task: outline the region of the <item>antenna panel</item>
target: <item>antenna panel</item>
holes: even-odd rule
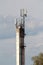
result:
[[[27,10],[23,9],[21,9],[20,12],[20,16],[23,17],[23,16],[27,16]]]

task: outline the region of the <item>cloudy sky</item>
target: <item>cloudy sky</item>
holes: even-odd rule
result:
[[[16,46],[15,48],[16,44],[16,40],[15,42],[16,34],[16,32],[15,21],[18,16],[19,18],[20,13],[20,9],[25,8],[23,9],[27,9],[27,17],[25,23],[26,23],[25,26],[25,31],[27,35],[26,34],[25,41],[26,49],[25,50],[25,65],[27,64],[28,65],[28,64],[31,65],[32,65],[32,59],[31,61],[32,56],[37,55],[41,52],[43,52],[43,0],[0,0],[0,65],[15,65],[16,63],[16,56],[15,58],[16,54],[16,48],[15,50]]]

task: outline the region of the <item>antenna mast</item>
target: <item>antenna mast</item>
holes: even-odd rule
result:
[[[27,15],[27,11],[26,11],[23,9],[21,9],[20,12],[20,18],[18,19],[16,19],[16,64],[19,65],[25,65],[25,47],[24,43],[25,31],[25,18]]]
[[[20,11],[20,15],[23,19],[23,24],[25,29],[25,17],[27,17],[27,10],[21,9]]]

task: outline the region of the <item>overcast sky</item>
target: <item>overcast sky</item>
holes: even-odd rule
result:
[[[41,52],[43,52],[43,0],[0,0],[0,65],[15,65],[16,63],[16,56],[15,58],[16,54],[15,52],[16,52],[15,46],[16,44],[15,37],[16,39],[16,32],[15,28],[16,30],[15,24],[15,20],[18,16],[19,18],[20,13],[20,9],[24,9],[22,8],[27,9],[27,16],[26,21],[25,24],[26,22],[25,27],[25,31],[27,35],[26,34],[25,41],[26,48],[25,51],[26,49],[25,55],[26,61],[25,59],[25,65],[27,64],[28,65],[28,64],[31,65],[32,65],[32,64],[31,60],[32,62],[31,57],[35,55],[36,55]]]

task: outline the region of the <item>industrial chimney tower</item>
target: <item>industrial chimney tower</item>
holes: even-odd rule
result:
[[[21,9],[20,12],[20,18],[18,19],[16,19],[16,65],[25,65],[25,47],[24,43],[25,31],[25,18],[27,15],[27,11],[23,9]]]

